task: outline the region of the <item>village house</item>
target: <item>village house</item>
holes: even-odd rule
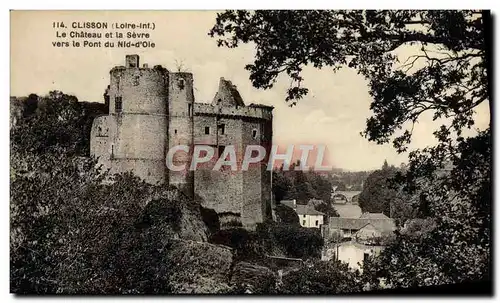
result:
[[[368,245],[360,243],[353,241],[349,241],[338,244],[329,249],[325,250],[322,260],[331,260],[336,258],[336,255],[338,255],[338,260],[347,263],[350,268],[356,270],[362,271],[362,265],[365,260],[371,256],[378,255],[382,252],[385,246],[381,245]]]
[[[379,254],[384,248],[388,240],[392,237],[396,227],[394,220],[380,213],[364,213],[358,218],[331,217],[324,233],[328,244],[326,249],[324,250],[323,259],[327,260],[335,258],[344,262],[348,263],[351,268],[361,270],[362,263],[370,256]]]
[[[336,233],[343,239],[348,240],[352,240],[355,236],[363,238],[367,238],[370,236],[374,238],[378,238],[392,233],[396,228],[394,220],[380,213],[364,213],[358,218],[330,217],[329,227],[330,235]]]
[[[324,223],[324,218],[325,214],[316,210],[310,205],[305,205],[297,204],[295,199],[293,200],[283,200],[279,203],[293,209],[297,214],[299,218],[299,222],[302,227],[313,228],[320,228]]]

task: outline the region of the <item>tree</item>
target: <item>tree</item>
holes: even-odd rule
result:
[[[311,171],[312,172],[308,172],[308,179],[309,179],[314,191],[316,194],[316,198],[322,200],[328,204],[330,204],[332,188],[332,185],[330,181],[324,176],[315,172]]]
[[[364,289],[360,283],[360,277],[359,273],[348,268],[348,265],[339,261],[317,261],[312,264],[295,272],[291,272],[283,277],[283,284],[278,290],[278,294],[321,294],[323,295],[361,292]]]
[[[363,212],[382,213],[390,217],[391,215],[391,209],[398,196],[397,185],[394,185],[391,181],[396,175],[396,167],[387,165],[387,161],[385,161],[381,169],[375,171],[369,175],[365,183],[365,185],[359,197],[359,205]]]
[[[45,96],[40,97],[34,94],[30,94],[27,98],[18,100],[22,105],[22,118],[13,125],[11,129],[11,139],[14,143],[10,147],[23,151],[28,151],[38,153],[51,152],[55,149],[64,148],[66,153],[77,155],[88,156],[90,151],[90,135],[93,119],[98,115],[106,113],[107,109],[104,104],[99,103],[79,102],[77,98],[59,91],[52,91]]]
[[[188,201],[177,204],[170,189],[151,186],[130,175],[117,176],[114,183],[109,185],[102,184],[103,175],[96,167],[95,161],[89,158],[69,157],[62,153],[57,154],[47,153],[41,155],[15,152],[11,156],[11,244],[10,275],[12,292],[20,294],[90,294],[165,293],[170,291],[168,281],[169,271],[164,254],[170,241],[179,228],[181,215],[180,206]]]
[[[254,43],[256,50],[254,62],[246,66],[253,84],[256,88],[271,89],[279,74],[287,74],[293,81],[287,92],[286,101],[293,105],[309,92],[302,84],[301,70],[308,64],[318,68],[328,67],[335,71],[345,66],[353,67],[368,80],[373,114],[367,121],[363,134],[368,140],[383,144],[391,141],[398,153],[407,151],[412,138],[413,127],[424,113],[430,113],[441,125],[433,134],[438,141],[437,145],[410,152],[406,171],[396,176],[406,193],[412,195],[419,204],[421,215],[436,218],[436,232],[428,234],[429,240],[409,244],[402,238],[398,249],[387,249],[387,261],[401,253],[404,262],[397,261],[392,270],[377,272],[382,275],[401,273],[401,277],[393,276],[395,285],[413,285],[416,280],[434,284],[460,282],[469,279],[489,279],[489,256],[491,213],[491,129],[476,130],[476,135],[466,136],[464,132],[474,127],[474,114],[477,107],[486,102],[491,106],[491,18],[488,11],[379,11],[227,11],[218,15],[209,35],[217,38],[218,46],[236,47],[241,43]],[[420,264],[422,269],[410,274],[403,269],[413,264]],[[399,51],[403,48],[413,53],[404,58]],[[418,278],[410,280],[411,275],[416,273]]]
[[[272,189],[274,196],[276,202],[279,202],[284,199],[288,196],[290,196],[290,194],[293,190],[293,181],[284,174],[282,170],[273,170],[273,178]]]
[[[203,224],[198,205],[186,199],[171,187],[149,185],[131,174],[115,175],[111,184],[104,183],[105,173],[93,158],[83,157],[89,149],[90,130],[85,127],[91,125],[93,115],[101,109],[100,105],[80,103],[74,97],[55,91],[42,98],[32,94],[26,99],[21,99],[22,118],[14,124],[11,130],[10,179],[10,270],[11,292],[19,294],[121,294],[168,293],[172,291],[171,284],[172,264],[168,262],[167,252],[173,239],[184,235],[186,225],[194,224],[193,233],[203,233]]]
[[[292,164],[289,171],[283,171],[283,166],[279,169],[273,170],[273,182],[272,191],[277,202],[286,199],[296,199],[299,204],[307,204],[310,199],[320,199],[328,203],[330,202],[330,197],[332,186],[328,178],[316,172],[312,171],[305,172],[301,170],[295,170],[295,167],[300,166],[300,161]]]
[[[328,67],[335,71],[344,66],[355,68],[368,80],[374,115],[368,119],[364,135],[371,141],[386,143],[396,132],[409,124],[409,128],[393,140],[394,146],[400,151],[405,151],[411,139],[413,126],[423,113],[429,111],[434,112],[434,119],[445,118],[451,119],[451,124],[445,128],[461,136],[463,128],[470,128],[474,123],[472,116],[475,108],[482,103],[490,101],[487,70],[488,46],[486,41],[490,13],[482,11],[380,11],[228,11],[218,14],[215,24],[208,34],[217,38],[218,46],[236,47],[241,43],[254,43],[257,50],[254,63],[246,66],[250,73],[250,79],[256,88],[271,89],[279,74],[285,73],[293,79],[286,100],[294,103],[308,93],[308,89],[301,86],[301,72],[304,66],[310,64],[317,68]],[[404,46],[412,46],[415,54],[407,58],[408,63],[401,64],[395,51]],[[423,67],[419,69],[414,65],[423,62]]]
[[[314,189],[311,182],[308,177],[306,173],[305,174],[302,170],[298,170],[293,172],[294,179],[293,180],[293,185],[295,189],[296,193],[296,197],[297,203],[302,204],[307,204],[309,200],[315,198],[317,194]],[[298,167],[300,164],[298,162]]]
[[[276,224],[269,224],[267,227],[267,233],[270,237],[270,241],[274,246],[279,248],[285,255],[287,257],[306,259],[319,259],[321,256],[321,252],[324,242],[319,230],[314,228],[307,228],[294,224],[278,223]]]

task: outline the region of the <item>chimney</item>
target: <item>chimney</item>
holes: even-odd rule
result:
[[[135,55],[126,55],[126,67],[129,68],[138,68],[139,66],[139,56],[134,54]]]

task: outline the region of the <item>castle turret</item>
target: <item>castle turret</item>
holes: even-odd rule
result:
[[[244,107],[245,105],[240,94],[237,89],[235,85],[232,84],[232,82],[221,77],[219,82],[219,86],[218,91],[215,96],[212,102],[212,105],[217,106],[223,106],[227,107],[229,106]]]
[[[168,93],[166,85],[169,73],[164,69],[139,68],[139,55],[126,55],[126,65],[113,68],[110,72],[109,102],[110,106],[109,110],[111,117],[110,137],[114,139],[109,141],[109,155],[111,162],[111,171],[117,173],[129,171],[150,183],[164,183],[166,179],[165,159],[167,143],[167,99]]]
[[[168,128],[169,146],[169,150],[176,146],[183,145],[189,147],[189,152],[177,151],[173,156],[173,165],[179,167],[184,165],[185,170],[179,171],[169,170],[169,184],[176,186],[189,196],[193,196],[194,186],[194,172],[189,170],[191,160],[193,141],[193,122],[194,104],[193,81],[193,74],[184,72],[169,73],[168,93],[168,119],[169,123]]]

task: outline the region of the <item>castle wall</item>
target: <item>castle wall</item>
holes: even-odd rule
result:
[[[110,146],[111,172],[118,173],[132,171],[139,177],[151,183],[164,183],[166,179],[165,158],[166,153],[167,129],[166,102],[168,93],[165,83],[167,79],[165,72],[159,69],[138,68],[138,61],[126,60],[135,66],[117,67],[111,70],[110,75],[111,79],[109,92],[110,98],[110,116],[114,123],[110,123],[110,133],[111,137]]]
[[[169,73],[168,89],[169,93],[168,98],[168,149],[180,145],[185,145],[191,148],[193,144],[193,127],[194,105],[193,82],[193,77],[191,73]],[[189,196],[193,196],[194,178],[194,173],[188,169],[191,162],[191,152],[185,152],[179,151],[174,154],[172,162],[176,166],[180,166],[185,165],[185,169],[181,171],[168,170],[169,184],[176,186]]]
[[[252,118],[268,120],[272,120],[272,113],[268,107],[262,107],[251,104],[245,107],[229,106],[225,106],[219,107],[204,103],[194,103],[195,112],[199,115],[214,115],[235,117],[242,118]]]
[[[205,116],[199,115],[195,112],[194,123],[194,144],[199,145],[210,145],[217,146],[217,136],[216,138],[217,129],[216,116]],[[209,134],[205,134],[205,127],[209,127]]]
[[[212,104],[216,105],[225,106],[240,106],[244,107],[245,105],[236,87],[230,82],[221,77],[219,84],[218,92],[216,94],[212,103]]]
[[[149,159],[132,159],[123,158],[112,160],[110,172],[111,174],[115,174],[129,172],[133,173],[134,175],[151,184],[162,184],[159,180],[158,176],[163,176],[165,172],[165,161],[162,159],[153,160]]]
[[[158,66],[151,68],[140,68],[138,55],[126,56],[126,67],[115,67],[110,72],[110,84],[107,90],[109,99],[110,115],[95,118],[91,132],[91,154],[99,158],[100,163],[109,168],[111,173],[131,172],[148,182],[174,185],[187,194],[202,197],[203,206],[214,210],[219,214],[221,222],[232,224],[234,220],[241,222],[244,227],[254,229],[256,223],[262,222],[271,217],[271,172],[267,171],[267,157],[259,164],[252,164],[248,171],[242,171],[241,166],[247,145],[264,145],[269,155],[272,141],[272,108],[252,104],[245,106],[235,87],[229,81],[221,80],[217,97],[224,99],[214,104],[195,103],[193,91],[193,75],[189,73],[171,73]],[[190,171],[193,145],[211,145],[215,150],[215,157],[210,163],[199,166],[196,171]],[[224,166],[218,171],[212,171],[222,147],[230,145],[235,148],[237,160],[237,170],[233,172],[229,166]],[[166,168],[167,153],[171,148],[179,145],[191,146],[190,152],[175,152],[173,160],[173,165],[185,165],[186,169],[178,173]]]
[[[261,127],[262,134],[261,145],[264,146],[267,152],[266,157],[263,162],[261,168],[261,193],[263,212],[265,219],[272,219],[273,198],[272,189],[272,171],[267,171],[267,165],[270,157],[270,153],[272,148],[273,128],[273,119],[269,119],[262,122]]]
[[[243,198],[244,196],[242,207],[242,224],[245,226],[250,226],[254,228],[255,223],[259,223],[263,222],[261,191],[261,165],[257,163],[258,164],[250,164],[250,165],[247,171],[242,171],[243,177]],[[260,145],[261,124],[260,121],[250,120],[243,123],[242,143],[244,146],[251,145]],[[254,131],[258,132],[256,138],[252,137]]]
[[[194,181],[196,194],[204,199],[204,207],[213,209],[218,213],[233,213],[241,215],[243,200],[243,175],[240,170],[234,171],[228,166],[223,166],[220,171],[213,171],[213,166],[217,160],[218,146],[223,146],[234,145],[237,157],[241,160],[242,152],[241,139],[243,125],[241,120],[225,118],[219,119],[219,125],[224,124],[224,135],[221,129],[216,127],[216,118],[212,116],[195,116],[195,144],[213,145],[215,152],[214,160],[209,164],[198,168],[194,173],[195,177]],[[210,134],[205,136],[205,126],[210,127]]]
[[[240,117],[239,115],[223,116],[216,115],[218,107],[206,106],[204,112],[196,112],[194,120],[194,144],[213,146],[218,153],[218,146],[234,146],[237,158],[238,171],[231,171],[229,166],[223,167],[220,172],[211,170],[217,159],[208,164],[200,165],[195,172],[195,193],[203,198],[204,207],[213,209],[220,214],[234,213],[239,214],[239,219],[243,226],[251,229],[255,228],[255,223],[263,222],[265,218],[270,217],[271,185],[271,173],[267,171],[267,158],[260,164],[254,164],[250,166],[248,171],[242,171],[241,166],[247,145],[265,145],[269,154],[272,131],[272,124],[268,120]],[[224,135],[218,126],[224,125]],[[209,134],[205,134],[205,127],[209,127]]]

